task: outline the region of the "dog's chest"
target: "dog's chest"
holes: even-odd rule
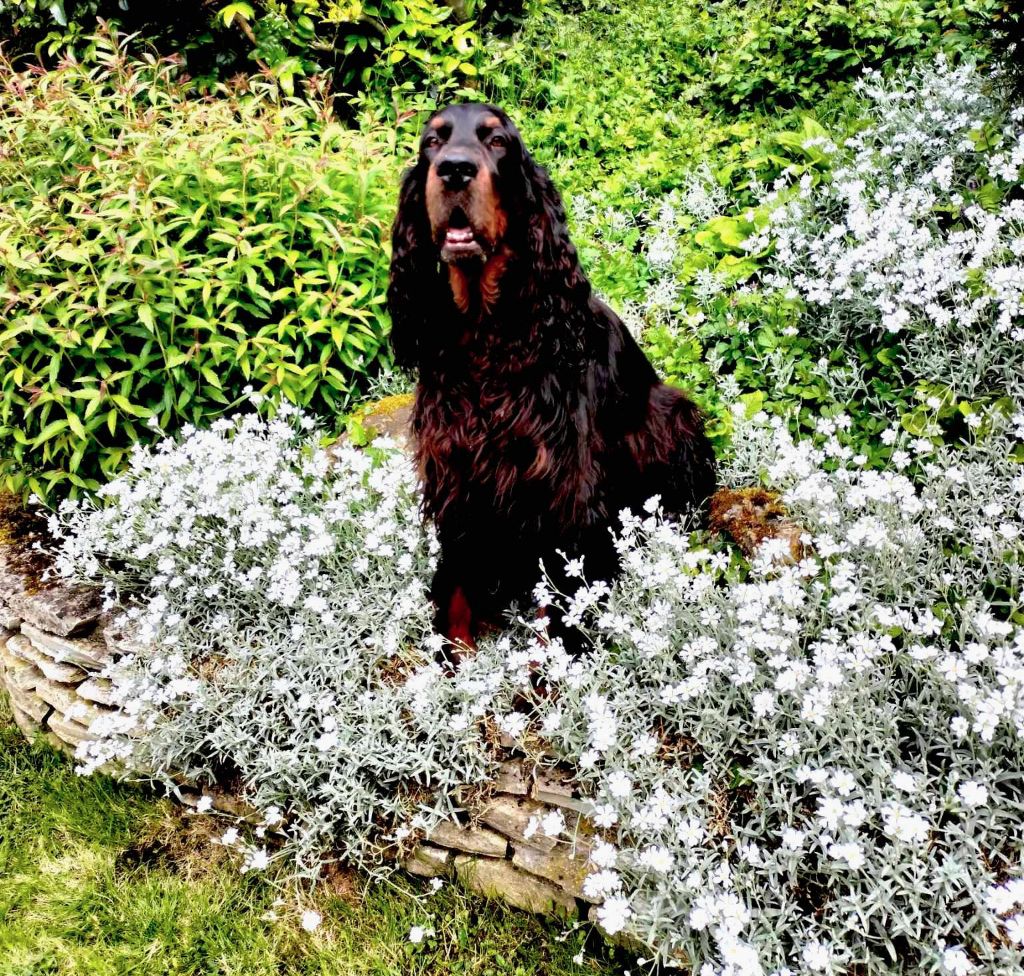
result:
[[[502,377],[485,377],[436,386],[420,384],[414,420],[417,441],[417,451],[428,511],[437,514],[448,507],[467,501],[479,507],[490,499],[495,507],[515,506],[523,497],[540,491],[553,492],[553,482],[566,477],[564,458],[574,455],[575,431],[565,412],[543,402],[538,390],[529,384]]]

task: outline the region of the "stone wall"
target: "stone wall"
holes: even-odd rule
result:
[[[576,795],[568,775],[521,760],[503,762],[491,792],[466,808],[464,823],[443,823],[402,859],[402,866],[412,875],[425,878],[445,877],[459,881],[468,889],[532,912],[583,918],[593,907],[582,891],[594,831],[583,816],[588,805]],[[87,726],[98,716],[110,712],[110,682],[99,675],[109,658],[120,651],[119,636],[102,612],[95,592],[69,586],[31,581],[19,571],[10,547],[0,543],[0,689],[9,696],[16,724],[29,739],[42,735],[54,747],[72,756],[79,743],[91,737]],[[204,789],[220,812],[244,819],[253,814],[237,797]],[[549,838],[538,825],[542,818],[556,809],[562,811],[571,840]],[[183,784],[178,798],[194,806],[201,793]]]

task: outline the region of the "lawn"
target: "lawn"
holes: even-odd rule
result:
[[[356,873],[339,870],[302,900],[306,910],[317,910],[324,918],[316,932],[304,931],[288,879],[241,875],[237,860],[214,842],[226,825],[192,814],[152,793],[99,776],[77,777],[70,761],[44,744],[30,746],[11,722],[6,700],[0,702],[0,972],[5,976],[120,976],[131,973],[173,976],[406,976],[410,974],[465,976],[596,976],[621,972],[610,951],[584,929],[575,931],[469,896],[448,884],[439,892],[402,876],[374,883]],[[416,945],[408,937],[416,925],[434,932]]]

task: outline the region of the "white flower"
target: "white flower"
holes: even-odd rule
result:
[[[633,914],[632,910],[627,899],[623,897],[613,896],[606,899],[602,905],[597,909],[597,916],[599,923],[608,935],[614,935],[620,932],[625,928]]]
[[[945,971],[955,976],[966,976],[975,968],[964,950],[959,947],[948,947],[943,949],[942,956],[942,966]]]
[[[658,845],[653,845],[646,848],[641,854],[639,859],[642,864],[659,874],[666,874],[672,869],[675,859],[671,852],[665,847]]]
[[[249,851],[245,864],[242,869],[244,871],[248,870],[261,871],[266,869],[270,863],[270,856],[265,848],[254,848]]]
[[[198,800],[195,808],[197,812],[202,813],[208,812],[213,807],[213,797],[208,794],[204,794]]]
[[[434,935],[434,928],[415,925],[411,927],[408,936],[409,943],[419,944],[426,938]]]
[[[832,968],[833,951],[825,942],[813,941],[805,945],[800,953],[805,965],[813,972],[830,972]]]
[[[626,799],[631,795],[633,787],[632,781],[628,775],[621,771],[617,770],[608,775],[606,781],[606,785],[609,793],[617,799]]]
[[[545,836],[552,837],[557,836],[565,830],[565,819],[563,813],[559,810],[553,810],[540,818],[540,826],[542,831]]]
[[[316,931],[320,926],[322,922],[322,918],[321,914],[313,910],[307,910],[303,912],[301,919],[301,926],[305,931],[310,932]]]
[[[897,789],[903,792],[912,794],[917,792],[918,788],[917,778],[912,774],[902,771],[895,771],[891,777],[891,784]]]
[[[597,840],[590,854],[590,861],[600,867],[607,868],[615,868],[618,857],[618,850],[614,845],[601,840]]]
[[[969,780],[960,784],[957,789],[957,794],[965,805],[970,808],[974,808],[985,805],[988,801],[989,795],[988,789],[984,785],[974,781]]]

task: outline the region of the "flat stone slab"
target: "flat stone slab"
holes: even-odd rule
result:
[[[48,716],[51,710],[50,705],[31,690],[27,691],[19,689],[12,685],[8,685],[6,690],[12,704],[24,713],[32,718],[35,722],[40,723]]]
[[[545,881],[518,871],[509,861],[474,857],[467,855],[456,855],[454,864],[457,877],[468,888],[486,897],[499,899],[515,907],[538,914],[561,914],[567,916],[575,916],[577,909],[575,899]]]
[[[573,797],[575,790],[575,785],[571,774],[566,770],[553,767],[541,767],[535,770],[532,795],[536,796],[541,793],[566,797]]]
[[[21,618],[8,607],[5,602],[0,601],[0,630],[5,630],[16,631],[20,628],[21,622]]]
[[[25,737],[31,741],[43,730],[42,725],[12,702],[12,713],[14,721]]]
[[[84,700],[106,706],[114,706],[112,682],[108,679],[100,677],[90,677],[75,688],[77,695]]]
[[[446,821],[439,824],[428,833],[427,838],[432,844],[466,853],[479,854],[487,856],[504,858],[508,851],[508,839],[493,831],[477,827],[462,827],[450,821]]]
[[[135,654],[145,650],[145,644],[136,640],[130,630],[112,621],[106,621],[100,628],[103,640],[109,653],[118,656],[129,654]]]
[[[72,636],[84,633],[95,625],[101,614],[101,599],[98,591],[55,581],[41,586],[27,579],[13,567],[7,547],[0,546],[0,590],[8,611],[22,621],[26,621],[44,631],[61,636]]]
[[[75,721],[63,719],[55,714],[51,714],[46,723],[48,729],[54,733],[61,741],[73,747],[77,747],[81,743],[87,741],[95,741],[97,737],[91,734],[85,726]]]
[[[523,763],[515,760],[500,763],[494,782],[495,792],[521,796],[527,796],[530,791],[530,778]]]
[[[35,694],[50,705],[61,715],[65,715],[75,706],[79,704],[85,705],[78,697],[73,686],[63,685],[45,678],[35,686]]]
[[[31,691],[39,680],[45,680],[45,676],[34,663],[17,656],[9,651],[5,643],[0,646],[0,673],[7,688],[16,688],[20,691]]]
[[[28,638],[37,650],[49,656],[59,663],[69,662],[89,670],[98,670],[105,666],[110,656],[105,641],[94,636],[79,638],[61,637],[49,634],[26,622],[21,625],[21,633]]]
[[[512,860],[514,865],[529,873],[550,881],[574,897],[595,903],[601,900],[584,895],[583,883],[591,871],[589,860],[590,845],[578,845],[574,854],[569,845],[560,845],[556,850],[545,852],[529,846],[516,847]]]
[[[51,658],[37,650],[26,636],[18,634],[12,637],[7,642],[7,649],[16,656],[37,666],[49,680],[60,683],[76,684],[85,679],[86,673],[74,665],[56,662]]]
[[[402,863],[404,870],[417,877],[428,878],[440,877],[448,873],[451,852],[447,850],[427,844],[420,844],[415,849]]]
[[[506,796],[498,796],[488,801],[480,814],[480,820],[489,827],[513,841],[517,846],[521,844],[547,851],[553,850],[557,842],[556,838],[546,836],[540,828],[528,832],[531,818],[539,820],[551,809],[531,799]]]

